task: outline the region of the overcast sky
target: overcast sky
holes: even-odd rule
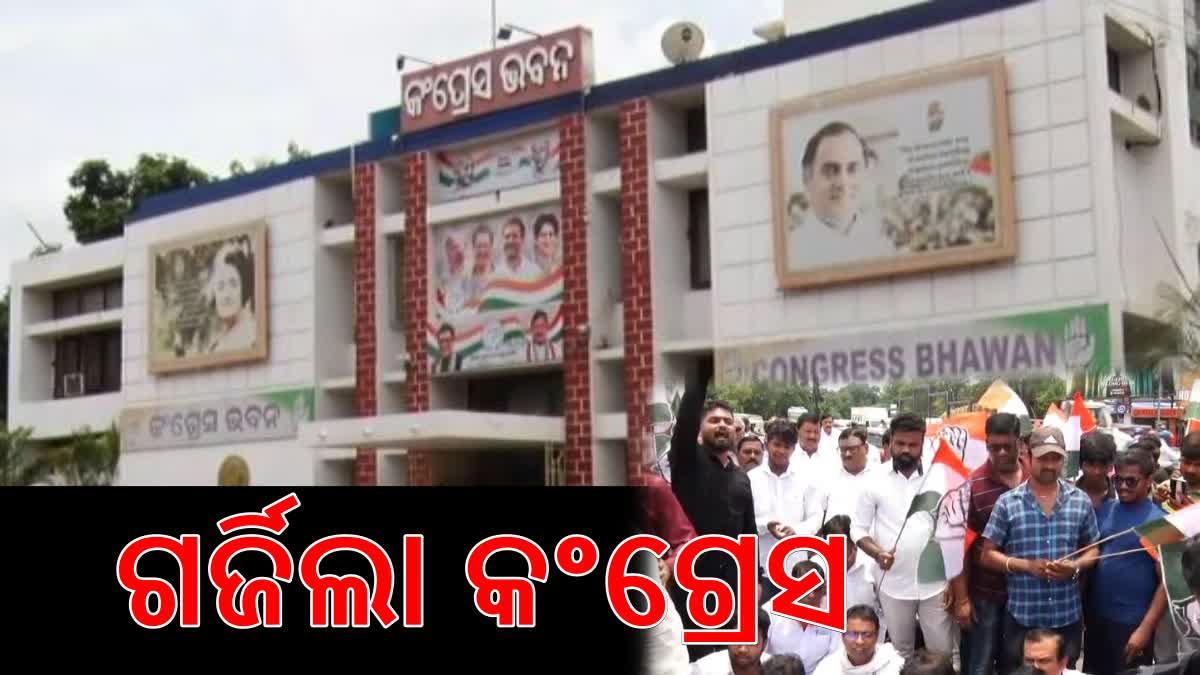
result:
[[[3,0],[0,4],[0,228],[0,283],[8,283],[8,261],[27,257],[36,242],[23,224],[30,219],[47,239],[74,245],[62,212],[70,172],[85,158],[103,158],[120,167],[129,166],[140,151],[182,155],[210,172],[227,174],[230,160],[283,155],[290,139],[315,152],[343,147],[367,136],[369,112],[399,104],[399,78],[393,63],[399,51],[434,62],[450,60],[490,48],[491,3],[487,0],[202,0],[170,2],[155,0]],[[673,21],[686,17],[706,30],[705,55],[757,43],[752,27],[782,16],[782,0],[751,0],[747,2],[666,0],[498,0],[498,18],[542,33],[581,23],[593,31],[598,82],[667,66],[659,47],[661,32]]]

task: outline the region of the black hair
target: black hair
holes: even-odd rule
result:
[[[816,561],[811,560],[801,560],[794,565],[791,571],[793,577],[799,579],[810,571],[815,571],[824,582],[826,574],[822,568]]]
[[[1122,467],[1129,466],[1137,468],[1143,476],[1148,478],[1153,476],[1156,469],[1156,465],[1151,455],[1147,452],[1141,449],[1135,449],[1125,453],[1117,460],[1115,465],[1118,469]]]
[[[795,654],[781,654],[772,656],[762,667],[763,675],[806,675],[806,671],[802,659]]]
[[[893,435],[898,432],[918,432],[925,433],[926,429],[926,424],[924,419],[912,413],[901,413],[892,419],[889,428]]]
[[[241,303],[243,307],[249,304],[251,312],[255,311],[254,303],[255,285],[254,262],[253,257],[240,249],[236,249],[226,253],[221,261],[233,267],[239,275],[241,283]]]
[[[1081,463],[1106,464],[1114,464],[1117,454],[1115,440],[1108,434],[1098,430],[1094,430],[1082,436],[1080,443],[1080,454],[1079,458]]]
[[[798,431],[797,426],[787,419],[773,419],[766,427],[766,438],[769,443],[772,440],[779,440],[790,446],[795,446],[798,441]]]
[[[1062,660],[1065,656],[1065,640],[1062,634],[1050,629],[1041,627],[1031,629],[1025,634],[1024,643],[1034,643],[1046,640],[1054,640],[1056,645],[1056,660]]]
[[[526,229],[524,221],[519,216],[513,215],[505,221],[501,229],[502,233],[509,225],[516,225],[518,228],[522,237],[524,237],[526,233]]]
[[[820,529],[817,536],[823,538],[827,538],[833,535],[841,535],[850,536],[851,520],[849,516],[844,514],[839,514],[830,518]],[[848,545],[854,545],[848,542]]]
[[[832,420],[834,416],[830,413],[825,413],[821,415],[820,416],[819,420],[822,424],[825,419],[829,419]]]
[[[479,234],[487,234],[490,243],[494,243],[494,234],[489,226],[485,224],[480,224],[472,231],[471,240],[472,246]]]
[[[764,608],[759,608],[757,617],[758,627],[760,631],[760,642],[766,642],[771,622],[769,613]]]
[[[1150,449],[1156,451],[1161,450],[1162,444],[1162,440],[1156,433],[1148,433],[1141,436],[1136,443],[1145,444]]]
[[[841,121],[834,121],[819,129],[807,142],[801,160],[802,170],[807,171],[812,169],[819,146],[824,139],[848,133],[854,135],[859,142],[863,153],[865,166],[869,166],[876,157],[864,138],[849,124]]]
[[[728,402],[718,399],[710,399],[704,403],[703,413],[706,417],[711,411],[718,409],[722,409],[728,412],[732,415],[734,409]]]
[[[881,437],[881,443],[886,446],[890,443],[891,439],[891,432],[890,428],[884,430]]]
[[[762,443],[762,439],[754,434],[744,434],[739,440],[737,446],[737,450],[740,451],[743,445],[748,442],[755,442],[760,444],[761,447]]]
[[[878,615],[874,609],[868,605],[860,604],[849,608],[846,613],[846,618],[847,622],[852,619],[867,621],[873,624],[878,631],[879,626],[879,619]]]
[[[1200,538],[1192,538],[1188,543],[1181,556],[1181,565],[1183,577],[1187,584],[1189,589],[1195,594],[1200,590]]]
[[[1044,671],[1035,667],[1028,665],[1022,665],[1009,673],[1008,675],[1046,675]]]
[[[1180,448],[1181,458],[1194,461],[1200,459],[1200,430],[1186,435],[1181,443]]]
[[[530,325],[537,321],[539,317],[548,322],[549,320],[547,313],[543,310],[538,309],[534,312],[531,318]]]
[[[906,659],[901,670],[901,675],[956,675],[952,660],[949,654],[922,649],[918,651],[911,658]]]
[[[453,326],[449,323],[444,323],[439,327],[438,332],[439,337],[443,332],[449,331],[452,337],[455,335],[455,330]]]
[[[797,429],[807,424],[815,424],[819,426],[821,418],[815,413],[809,412],[800,415],[796,422]]]
[[[985,424],[985,434],[990,435],[1003,435],[1020,436],[1020,419],[1012,413],[999,412],[988,417]]]
[[[559,233],[559,224],[558,220],[553,214],[543,213],[536,218],[533,225],[533,230],[535,237],[539,235],[541,230],[544,225],[549,225],[557,236]]]
[[[856,426],[852,426],[842,430],[842,431],[839,435],[839,441],[848,439],[851,435],[861,440],[865,447],[868,443],[868,435],[865,428]]]

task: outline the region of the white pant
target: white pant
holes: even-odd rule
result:
[[[916,624],[919,619],[926,649],[951,655],[956,663],[960,633],[958,627],[949,613],[942,609],[943,592],[922,601],[894,599],[881,591],[879,598],[891,640],[897,650],[905,660],[912,659],[915,649]]]

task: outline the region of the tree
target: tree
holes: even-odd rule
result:
[[[231,177],[235,177],[277,166],[279,162],[274,159],[260,156],[253,161],[252,168],[248,169],[240,160],[235,160],[230,163],[229,168]],[[311,157],[311,152],[302,148],[294,141],[289,141],[287,148],[287,162],[290,162]]]
[[[68,443],[49,452],[47,459],[52,468],[52,480],[58,485],[88,486],[111,485],[116,477],[120,453],[120,434],[115,424],[105,431],[94,433],[86,427],[77,431]]]
[[[86,244],[121,236],[128,217],[149,197],[212,182],[213,178],[184,159],[161,154],[140,154],[134,167],[127,171],[114,169],[105,159],[84,160],[69,178],[69,184],[72,189],[64,205],[64,213],[79,244]]]
[[[10,308],[11,287],[7,287],[0,305],[0,341],[0,389],[0,422],[7,422],[8,387],[9,320]]]
[[[40,483],[49,475],[51,468],[30,442],[32,432],[29,428],[5,429],[0,429],[0,486],[27,486]]]

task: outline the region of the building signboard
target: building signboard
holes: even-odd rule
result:
[[[119,423],[123,452],[219,445],[234,445],[296,438],[300,424],[313,420],[314,404],[314,391],[309,388],[183,404],[168,404],[125,409],[121,413]]]
[[[1093,372],[1106,372],[1112,365],[1107,305],[1089,305],[1060,310],[1010,316],[958,324],[926,326],[910,330],[870,333],[814,339],[787,340],[743,346],[719,347],[716,352],[716,375],[721,384],[763,381],[785,386],[812,385],[835,387],[852,384],[882,384],[893,381]]]
[[[401,128],[403,133],[409,133],[522,105],[585,89],[593,83],[592,34],[585,28],[577,27],[444,64],[403,75],[401,87],[403,99]]]

